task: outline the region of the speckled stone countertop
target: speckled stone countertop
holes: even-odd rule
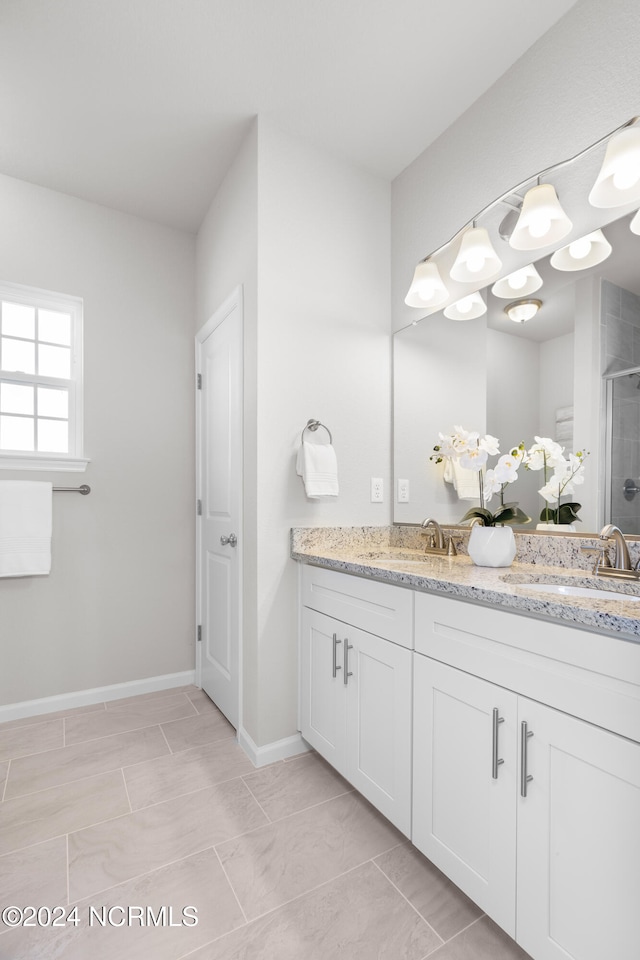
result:
[[[640,583],[592,576],[593,558],[581,552],[581,546],[595,546],[598,540],[592,537],[554,537],[516,533],[517,554],[514,563],[508,568],[478,567],[466,555],[466,538],[460,530],[453,531],[456,538],[461,535],[457,557],[425,554],[421,528],[409,527],[341,527],[337,528],[294,528],[291,532],[291,556],[295,560],[428,592],[432,592],[467,601],[485,603],[529,616],[563,622],[571,626],[609,634],[618,638],[640,642]],[[594,588],[619,594],[620,599],[563,596],[531,590],[526,584],[542,583]],[[640,551],[640,543],[630,543],[630,552],[634,563]]]

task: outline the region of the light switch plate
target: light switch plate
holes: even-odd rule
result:
[[[397,479],[397,503],[409,503],[409,479]]]

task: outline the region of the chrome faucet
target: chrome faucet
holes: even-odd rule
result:
[[[602,530],[599,535],[601,540],[613,539],[616,547],[615,563],[612,568],[616,570],[631,571],[632,569],[628,547],[623,534],[619,528],[613,524],[608,524]]]
[[[435,549],[444,550],[444,536],[440,525],[435,519],[427,518],[421,524],[426,532],[431,527],[433,527],[433,532],[430,531],[424,535],[431,535],[431,544]]]

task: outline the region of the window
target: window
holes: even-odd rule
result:
[[[0,468],[84,470],[88,461],[82,455],[82,299],[13,284],[0,283]]]

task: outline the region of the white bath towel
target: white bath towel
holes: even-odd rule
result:
[[[51,568],[52,496],[52,483],[9,481],[0,483],[0,577],[12,577],[50,574]]]
[[[479,484],[478,471],[468,469],[461,467],[458,461],[451,458],[446,458],[444,473],[443,475],[445,482],[452,483],[457,494],[460,500],[479,500]]]
[[[298,475],[302,477],[307,497],[311,499],[317,499],[337,496],[339,491],[336,453],[331,443],[316,444],[304,441],[298,451],[296,469]]]

